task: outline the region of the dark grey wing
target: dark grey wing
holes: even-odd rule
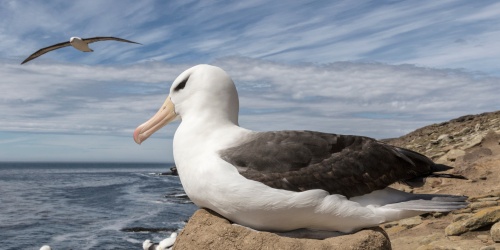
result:
[[[376,190],[382,189],[395,182],[411,180],[426,177],[436,172],[449,169],[449,167],[435,164],[428,158],[416,152],[392,146],[368,137],[330,134],[308,131],[280,131],[278,132],[269,132],[257,133],[240,145],[220,151],[221,158],[235,166],[242,175],[249,179],[261,182],[273,188],[284,189],[294,191],[303,191],[313,189],[322,189],[334,194],[340,194],[350,197],[366,194]]]
[[[95,37],[91,38],[87,38],[81,39],[84,41],[88,43],[92,43],[100,41],[107,41],[111,40],[123,42],[138,44],[142,45],[142,44],[128,40],[120,38],[112,37]]]
[[[21,63],[22,64],[23,64],[40,56],[48,52],[61,48],[66,47],[71,45],[69,41],[68,42],[64,42],[49,46],[41,49],[32,54]]]

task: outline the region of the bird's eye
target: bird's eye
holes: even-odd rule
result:
[[[189,78],[187,78],[180,83],[174,88],[174,91],[178,91],[184,88]]]

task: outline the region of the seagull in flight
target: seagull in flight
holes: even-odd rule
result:
[[[44,54],[54,50],[69,46],[73,46],[74,48],[83,52],[93,52],[93,50],[89,48],[89,44],[94,42],[103,41],[107,41],[111,40],[130,43],[138,44],[142,45],[142,44],[128,40],[120,38],[112,37],[97,37],[89,38],[71,37],[69,41],[60,43],[43,48],[37,51],[24,60],[21,64],[25,64],[25,63],[34,59]]]

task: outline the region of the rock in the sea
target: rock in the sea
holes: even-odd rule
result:
[[[282,236],[275,233],[255,231],[242,226],[234,225],[226,219],[212,211],[203,209],[199,209],[190,219],[186,226],[178,236],[174,246],[175,250],[184,249],[265,249],[361,249],[391,249],[391,245],[388,237],[384,231],[379,227],[362,230],[356,233],[352,234],[326,238],[322,240],[307,238],[294,238]]]
[[[495,242],[499,242],[500,244],[500,222],[496,222],[492,227],[490,231],[492,240]]]
[[[447,226],[445,230],[445,234],[449,236],[455,235],[459,235],[469,231],[475,230],[482,227],[491,225],[495,222],[500,221],[500,205],[495,207],[491,207],[481,210],[473,215],[469,218],[462,221],[458,221],[451,224]]]

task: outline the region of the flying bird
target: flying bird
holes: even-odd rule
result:
[[[435,163],[425,156],[410,150],[389,145],[368,137],[325,133],[310,131],[282,131],[256,132],[238,126],[239,101],[236,87],[227,73],[220,68],[208,65],[198,65],[183,72],[174,80],[168,97],[157,113],[150,119],[135,129],[133,136],[136,143],[141,143],[166,124],[177,119],[182,120],[173,138],[173,154],[179,176],[186,193],[197,206],[210,209],[238,224],[259,230],[288,231],[302,228],[349,233],[360,229],[433,211],[445,212],[465,207],[467,197],[442,194],[412,194],[387,187],[396,182],[419,184],[427,177],[437,177],[466,179],[460,175],[439,173],[452,168]]]
[[[65,47],[69,46],[73,46],[74,48],[79,50],[83,52],[93,52],[93,50],[89,48],[88,44],[100,41],[107,41],[111,40],[130,43],[138,44],[142,45],[142,44],[124,39],[120,38],[112,37],[99,37],[87,38],[71,37],[69,41],[60,43],[43,48],[37,51],[24,60],[21,64],[23,64],[40,56],[51,51]]]

